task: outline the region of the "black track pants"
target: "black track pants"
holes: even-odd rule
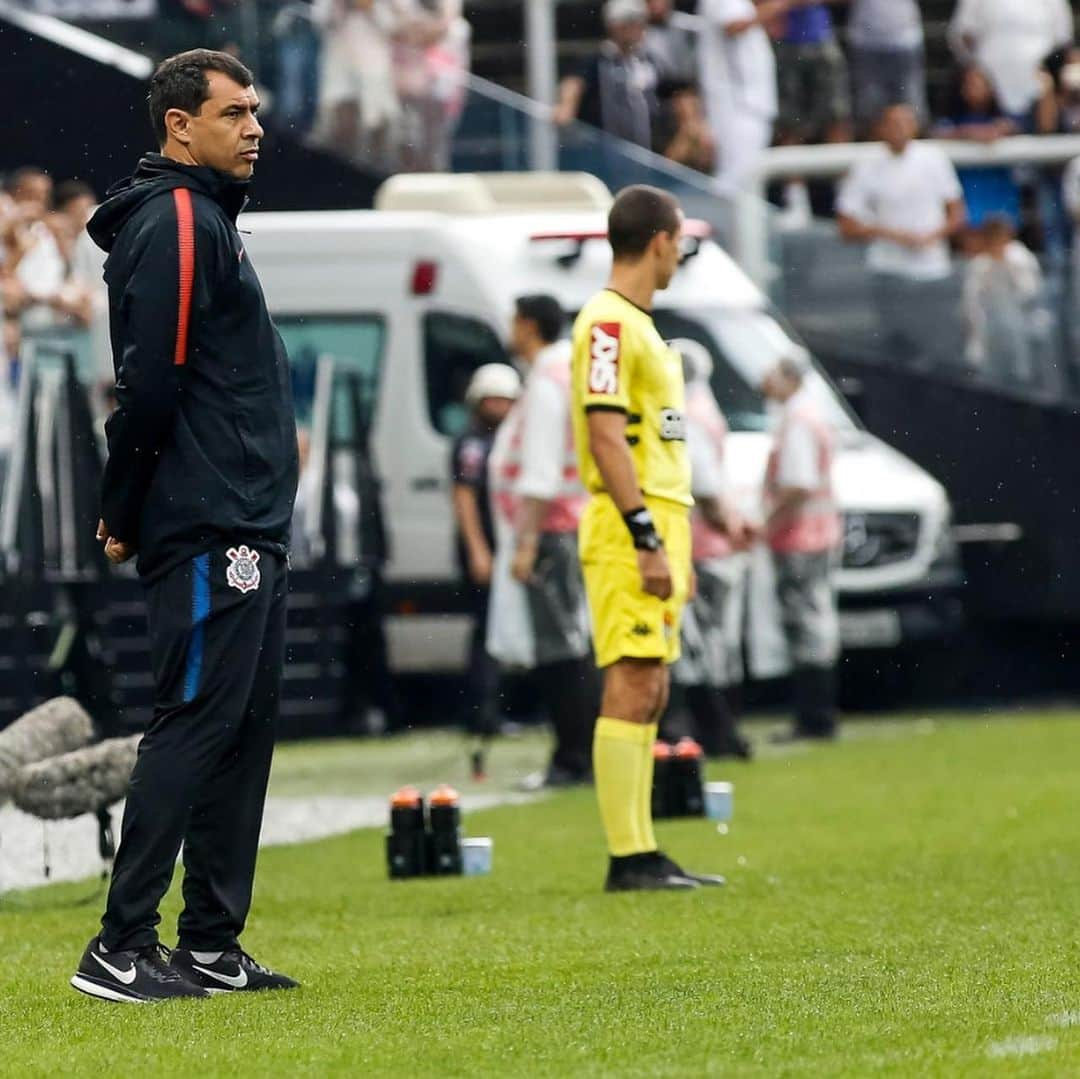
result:
[[[184,850],[184,908],[178,923],[180,947],[204,951],[224,950],[236,945],[250,906],[258,842],[272,754],[284,660],[287,574],[284,558],[264,550],[252,563],[245,548],[221,547],[181,565],[148,587],[149,619],[155,689],[155,715],[141,743],[130,786],[103,925],[102,940],[112,950],[143,947],[157,940],[158,906],[171,881],[181,842]]]

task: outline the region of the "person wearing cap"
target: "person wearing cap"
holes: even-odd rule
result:
[[[576,73],[565,78],[560,86],[559,98],[552,115],[556,124],[565,125],[577,120],[601,129],[611,135],[651,149],[653,128],[658,111],[657,91],[658,79],[657,71],[645,48],[648,11],[645,0],[609,0],[602,9],[606,36],[595,53],[584,62]]]
[[[782,740],[829,739],[835,736],[835,668],[839,655],[839,630],[833,574],[835,553],[841,538],[841,525],[832,487],[834,437],[817,404],[807,380],[810,369],[808,356],[803,352],[783,357],[765,376],[760,387],[765,398],[780,406],[780,414],[767,466],[764,488],[765,536],[772,553],[783,629],[793,663],[795,726]]]
[[[682,654],[671,670],[673,686],[680,691],[693,722],[695,737],[710,758],[730,756],[748,760],[752,754],[750,743],[737,729],[734,701],[743,678],[741,651],[745,558],[739,557],[755,538],[755,528],[738,509],[725,466],[728,426],[709,384],[714,365],[708,349],[698,341],[683,339],[669,343],[682,357],[686,391],[686,431],[694,507],[691,516],[692,555],[697,587],[683,614],[681,644]]]
[[[494,528],[490,505],[488,475],[489,458],[497,429],[520,394],[520,377],[509,364],[489,363],[476,368],[466,389],[465,400],[471,411],[470,426],[454,443],[451,454],[452,500],[457,532],[457,556],[466,606],[473,619],[463,703],[466,729],[479,737],[487,738],[494,734],[498,720],[497,702],[498,668],[486,651],[485,642],[489,591],[493,566]]]
[[[589,622],[581,570],[577,556],[577,532],[586,497],[580,481],[570,414],[570,342],[563,337],[565,315],[557,299],[546,294],[519,297],[512,324],[511,347],[527,371],[522,394],[498,431],[491,456],[490,479],[497,542],[488,627],[488,652],[506,666],[533,670],[535,686],[553,725],[555,745],[548,769],[530,775],[522,785],[527,789],[576,785],[591,779],[591,743],[600,686],[590,656]]]

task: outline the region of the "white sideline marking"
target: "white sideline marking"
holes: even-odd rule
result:
[[[1048,1035],[1030,1035],[1011,1038],[990,1044],[987,1049],[987,1055],[996,1059],[1035,1055],[1054,1050],[1058,1044],[1058,1038]]]
[[[102,872],[97,850],[97,823],[89,814],[70,820],[43,822],[20,812],[12,805],[0,807],[0,898],[7,890],[36,887],[50,882],[87,880]],[[259,846],[272,846],[308,842],[364,828],[384,827],[387,821],[387,799],[382,796],[272,796],[267,800]],[[540,795],[509,792],[464,794],[461,807],[466,813],[499,805],[520,804],[535,801]],[[43,831],[47,837],[52,871],[49,881],[43,875]],[[122,804],[111,809],[115,834],[119,836]]]
[[[1068,1011],[1047,1016],[1046,1021],[1048,1025],[1061,1028],[1068,1028],[1076,1026],[1080,1026],[1080,1011]]]

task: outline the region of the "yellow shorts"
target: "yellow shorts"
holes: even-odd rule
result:
[[[660,659],[669,664],[680,658],[680,616],[687,600],[692,569],[689,515],[688,507],[663,499],[645,499],[663,541],[672,573],[675,593],[666,602],[643,591],[635,551],[626,525],[609,495],[593,495],[585,509],[579,529],[579,549],[591,617],[597,667],[605,668],[621,658]]]

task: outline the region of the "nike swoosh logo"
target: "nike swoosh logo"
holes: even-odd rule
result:
[[[134,965],[129,969],[125,971],[120,970],[114,967],[102,959],[97,953],[91,952],[92,958],[111,975],[124,985],[129,985],[133,983],[137,975],[136,969]]]
[[[241,989],[247,986],[248,982],[248,977],[246,972],[243,968],[239,968],[237,975],[228,975],[201,967],[193,964],[194,969],[223,984],[235,989]]]

